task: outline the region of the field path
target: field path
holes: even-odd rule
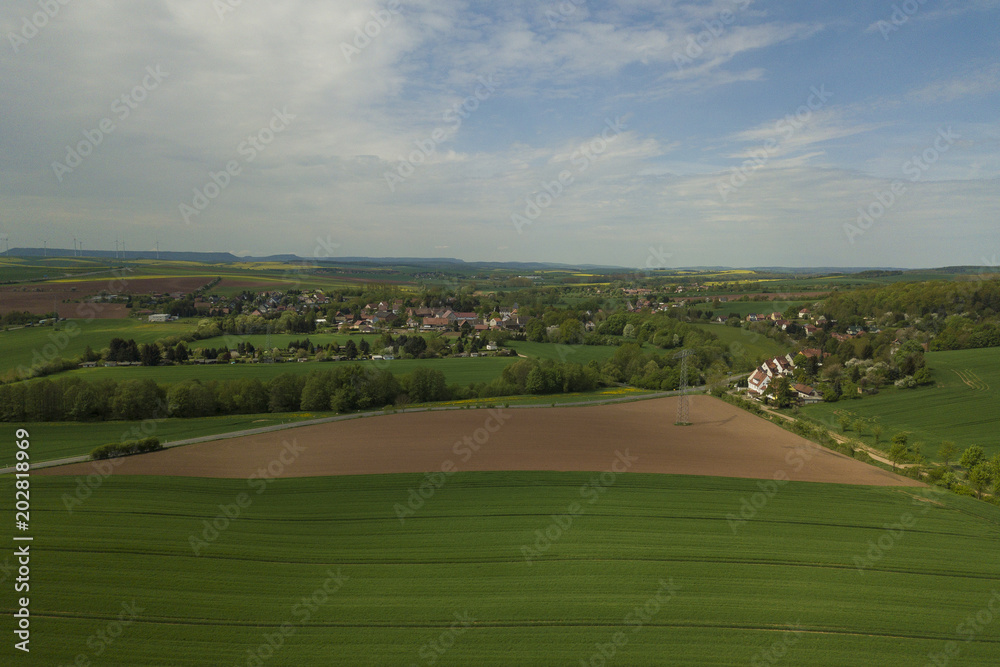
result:
[[[873,459],[878,461],[887,465],[893,465],[892,461],[884,457],[884,452],[868,446],[862,443],[855,443],[860,445],[855,451],[862,451]],[[760,406],[764,411],[770,414],[794,423],[797,419],[764,406]],[[844,444],[850,442],[850,438],[828,429],[829,435],[839,443]],[[915,463],[899,463],[894,465],[899,468],[907,468],[919,465]]]
[[[526,470],[639,472],[808,481],[885,486],[922,486],[919,482],[903,478],[819,446],[716,398],[701,395],[691,396],[691,426],[676,426],[677,397],[596,406],[529,409],[476,409],[395,414],[376,419],[353,420],[299,427],[280,434],[268,433],[204,443],[115,460],[118,474],[237,478],[288,477],[398,473],[430,473],[443,470]],[[92,463],[48,468],[35,474],[82,475],[93,473]]]

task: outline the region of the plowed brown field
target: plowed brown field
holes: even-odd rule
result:
[[[201,443],[123,459],[117,467],[117,474],[242,478],[265,475],[291,477],[357,474],[435,472],[443,469],[472,470],[605,471],[624,455],[630,458],[629,472],[682,474],[891,486],[916,486],[919,482],[895,475],[818,446],[711,396],[696,396],[691,398],[691,426],[674,426],[678,398],[669,398],[601,406],[525,409],[441,411],[391,415],[309,426],[266,434]],[[89,463],[39,470],[34,474],[87,475],[94,471]]]
[[[90,303],[85,300],[104,291],[110,294],[167,294],[178,292],[189,294],[211,281],[212,277],[202,276],[152,277],[109,277],[100,279],[59,282],[43,282],[2,286],[0,290],[0,315],[16,311],[26,311],[39,314],[56,310],[60,317],[86,319],[114,319],[128,317],[130,311],[121,303]],[[289,282],[280,280],[248,280],[224,278],[219,285],[226,288],[243,287],[255,290],[287,288]]]

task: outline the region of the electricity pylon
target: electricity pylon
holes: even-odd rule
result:
[[[691,350],[685,349],[675,355],[675,358],[681,358],[679,395],[676,425],[690,425],[689,408],[689,396],[687,395],[688,383],[688,359],[693,353]]]

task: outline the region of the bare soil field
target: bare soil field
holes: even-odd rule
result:
[[[112,303],[88,303],[85,299],[99,294],[103,291],[109,294],[166,294],[177,292],[189,293],[208,283],[212,279],[204,276],[186,277],[155,277],[151,278],[133,277],[118,278],[108,275],[99,279],[61,282],[42,282],[2,286],[0,290],[0,315],[15,311],[27,311],[40,314],[56,310],[60,317],[75,318],[115,319],[128,317],[129,313],[124,304]],[[227,287],[250,287],[260,289],[268,282],[224,278],[219,285]]]
[[[690,410],[692,426],[675,426],[677,397],[600,406],[526,409],[464,410],[399,414],[316,425],[255,436],[233,438],[168,449],[117,461],[117,474],[239,478],[258,476],[300,477],[359,474],[507,470],[604,471],[681,474],[890,486],[922,486],[919,482],[878,469],[823,448],[726,403],[708,396],[693,396]],[[94,472],[90,463],[83,463],[38,470],[39,475],[86,475]]]

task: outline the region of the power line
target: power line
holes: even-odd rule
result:
[[[675,358],[681,358],[680,376],[680,380],[677,415],[675,425],[690,425],[690,398],[687,393],[688,385],[688,359],[693,353],[690,349],[685,349],[675,355]]]

